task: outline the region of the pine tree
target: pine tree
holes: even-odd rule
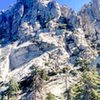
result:
[[[84,70],[78,82],[76,82],[78,83],[74,85],[72,89],[72,94],[73,100],[100,100],[100,77],[97,71],[92,69],[92,70],[87,71],[89,70]]]
[[[64,68],[63,71],[65,73],[66,73],[65,81],[66,85],[66,91],[64,93],[64,98],[67,100],[71,100],[71,88],[69,84],[70,84],[70,81],[73,74],[71,73],[76,70],[72,70],[71,67],[66,67],[68,68]]]
[[[56,100],[55,97],[56,96],[50,93],[48,93],[46,99],[44,100]]]
[[[33,94],[33,98],[37,99],[38,95],[37,97],[38,92],[40,94],[39,97],[40,98],[42,99],[42,94],[41,96],[43,85],[44,87],[44,82],[41,76],[40,72],[37,67],[36,68],[33,64],[30,68],[31,72],[31,76],[33,77],[33,87],[34,93]],[[35,94],[35,98],[34,96]]]
[[[90,63],[90,60],[84,59],[82,59],[76,62],[78,63],[74,64],[77,65],[81,67],[80,70],[81,72],[82,70],[82,72],[86,70],[87,71],[91,70],[90,69],[89,67]]]
[[[9,82],[8,87],[8,93],[7,91],[8,95],[8,99],[9,100],[9,98],[15,98],[12,100],[17,99],[17,97],[19,89],[19,85],[15,80],[11,79]]]

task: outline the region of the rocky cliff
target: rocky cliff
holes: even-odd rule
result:
[[[49,76],[50,80],[46,81],[41,94],[42,98],[37,91],[37,100],[45,100],[46,94],[50,92],[55,95],[57,100],[63,100],[63,93],[64,93],[66,89],[66,73],[61,72],[70,66],[70,70],[75,70],[82,66],[77,66],[76,64],[79,60],[84,59],[90,60],[92,65],[99,65],[100,63],[99,54],[100,56],[100,28],[99,30],[100,25],[99,20],[100,22],[100,1],[98,0],[93,0],[88,4],[83,6],[81,10],[77,14],[71,9],[65,6],[63,6],[59,5],[56,1],[44,0],[17,0],[17,3],[7,10],[5,11],[1,11],[0,14],[0,82],[6,83],[9,79],[9,77],[14,77],[17,81],[21,81],[24,77],[29,76],[30,72],[30,67],[34,65],[34,66],[40,70],[45,70],[45,71],[48,75],[51,73],[57,73],[54,75]],[[69,80],[69,86],[67,86],[68,88],[75,80],[76,79],[77,80],[78,75],[76,76],[72,76]],[[32,96],[31,95],[34,91],[29,95],[24,97],[31,98],[27,100],[31,100]],[[4,91],[5,87],[1,87],[1,91],[0,92]],[[19,97],[22,98],[22,96]]]

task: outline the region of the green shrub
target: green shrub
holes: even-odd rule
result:
[[[48,81],[49,79],[49,77],[46,73],[44,69],[40,70],[38,72],[40,76],[43,80]]]
[[[82,72],[85,70],[89,70],[88,71],[90,70],[89,65],[90,65],[90,61],[86,59],[80,59],[82,60],[78,60],[74,66],[80,66],[82,68],[78,69]]]
[[[8,99],[10,97],[11,98],[16,98],[17,100],[17,96],[19,91],[19,85],[15,80],[11,79],[9,82],[8,86],[8,90],[7,95],[8,93]],[[16,99],[12,99],[14,100]]]
[[[31,76],[34,77],[36,75],[37,69],[35,65],[31,65],[33,66],[30,66]]]
[[[71,70],[71,68],[72,67],[68,66],[62,69],[63,74],[64,73],[65,73]]]
[[[46,99],[44,100],[56,100],[55,97],[56,96],[50,93],[48,93]]]
[[[76,76],[78,72],[76,70],[72,70],[70,73],[74,76]]]
[[[97,70],[95,69],[88,71],[85,70],[82,74],[77,83],[72,86],[72,93],[71,91],[73,99],[71,100],[100,100],[100,76]]]
[[[48,75],[49,76],[53,76],[57,75],[57,72],[51,71],[53,72],[49,72]]]
[[[100,57],[100,50],[98,50],[98,54]]]
[[[49,62],[45,62],[45,66],[48,66],[49,64]]]
[[[5,57],[2,57],[1,60],[4,61],[5,59]]]
[[[45,70],[43,69],[40,70],[33,65],[30,67],[30,68],[32,76],[34,76],[37,72],[39,74],[40,78],[46,81],[50,80],[49,79],[49,76],[47,75]]]

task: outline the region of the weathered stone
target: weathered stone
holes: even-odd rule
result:
[[[47,92],[51,92],[55,95],[57,100],[63,100],[62,94],[64,93],[67,87],[66,86],[66,77],[68,73],[68,71],[66,74],[66,69],[69,67],[70,70],[75,68],[73,67],[77,62],[78,60],[83,59],[87,59],[91,60],[96,66],[100,59],[97,57],[99,54],[100,34],[100,1],[98,0],[93,0],[88,4],[84,6],[78,14],[76,14],[73,10],[69,8],[64,6],[60,6],[56,1],[44,0],[17,0],[17,3],[12,7],[6,11],[2,11],[0,14],[0,73],[1,75],[0,80],[5,81],[9,80],[9,77],[13,77],[12,76],[16,77],[18,81],[20,81],[29,75],[30,75],[30,67],[33,66],[37,67],[38,70],[45,70],[46,74],[51,75],[47,73],[53,73],[53,75],[49,76],[50,80],[48,81],[43,89],[42,93],[43,100],[45,99]],[[75,82],[75,78],[77,82],[77,78],[75,75],[75,77],[71,77],[68,81],[69,81],[68,86],[74,82]],[[31,95],[34,91],[29,95],[28,96],[29,99]],[[37,98],[37,100],[42,100],[41,98]],[[77,69],[82,66],[79,65]],[[38,93],[39,97],[40,97],[39,91]],[[21,96],[19,98],[23,99]],[[27,96],[25,96],[26,100]],[[42,81],[45,82],[45,80]],[[92,60],[95,59],[94,61]]]

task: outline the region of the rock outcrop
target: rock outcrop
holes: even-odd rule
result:
[[[35,66],[40,70],[45,70],[48,75],[50,74],[50,80],[45,83],[44,87],[44,91],[42,91],[42,99],[40,97],[36,97],[39,98],[37,100],[45,100],[47,93],[51,92],[55,95],[57,100],[66,100],[66,98],[62,96],[66,89],[68,85],[69,88],[70,84],[71,84],[77,80],[78,75],[73,77],[69,78],[69,82],[70,81],[66,87],[66,71],[64,74],[64,69],[68,68],[70,66],[70,70],[74,70],[82,66],[76,66],[76,63],[81,59],[89,59],[92,63],[93,64],[98,65],[100,62],[99,63],[100,47],[100,28],[99,30],[100,25],[99,20],[100,22],[100,0],[93,0],[88,4],[83,6],[80,12],[77,14],[71,9],[65,6],[60,6],[56,1],[44,0],[17,0],[17,3],[6,11],[1,11],[0,14],[0,69],[0,82],[6,82],[10,79],[8,78],[14,76],[19,83],[22,79],[30,74],[30,67],[34,65]],[[32,100],[28,98],[34,98],[32,93],[35,91],[32,91],[29,95],[25,96],[30,100]],[[52,73],[53,71],[53,76],[49,73]],[[22,96],[19,97],[22,98]],[[59,91],[57,92],[54,91]]]
[[[85,35],[86,39],[87,39],[90,46],[93,50],[93,51],[97,51],[98,54],[96,56],[98,60],[99,58],[98,57],[100,54],[100,44],[99,46],[100,42],[100,0],[93,0],[88,4],[84,5],[79,13],[79,16],[81,16],[82,25]]]

